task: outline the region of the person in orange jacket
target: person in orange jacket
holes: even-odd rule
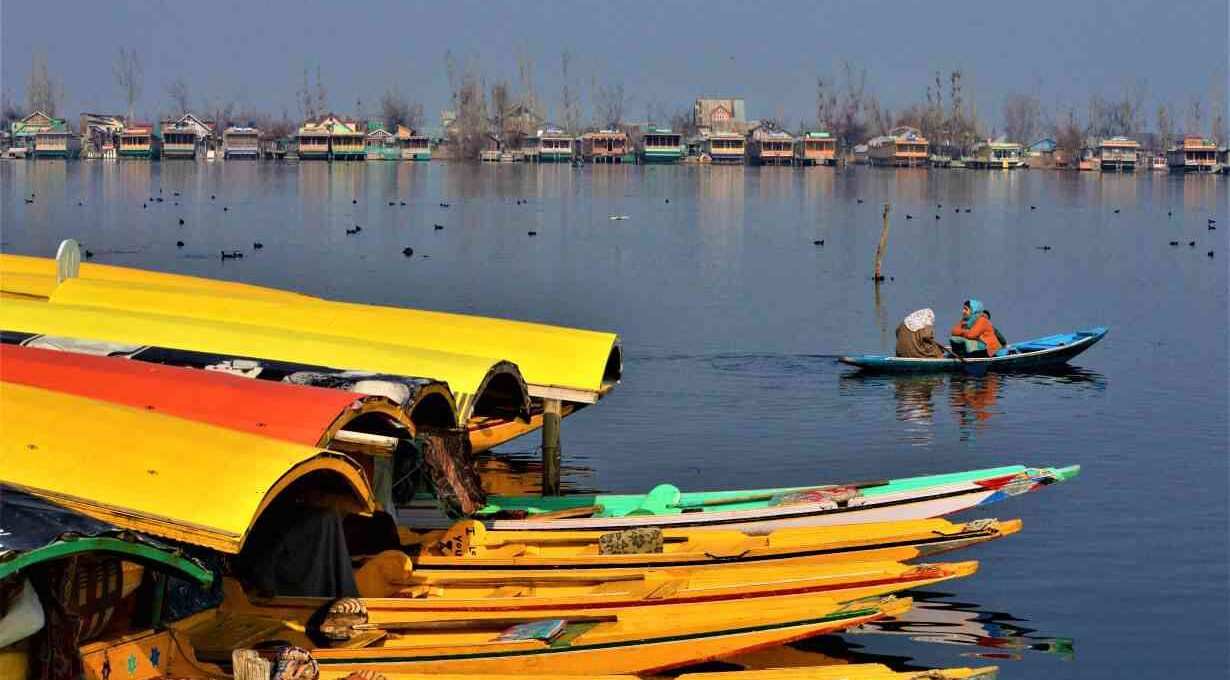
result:
[[[989,314],[978,299],[969,299],[964,302],[961,320],[950,331],[950,343],[953,352],[965,357],[992,357],[1002,346],[991,323]]]

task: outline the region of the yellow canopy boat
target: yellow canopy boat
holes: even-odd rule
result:
[[[359,513],[374,510],[371,490],[359,464],[346,456],[310,447],[123,406],[7,382],[0,382],[0,481],[114,525],[230,553],[239,553],[256,518],[277,498],[298,497]]]
[[[396,346],[342,339],[333,336],[293,333],[262,327],[68,305],[57,305],[10,297],[0,307],[0,330],[34,336],[24,341],[33,346],[83,351],[81,340],[117,344],[139,356],[152,352],[160,362],[171,363],[176,352],[191,355],[178,362],[182,365],[210,365],[210,360],[243,370],[243,362],[250,360],[261,370],[320,372],[365,371],[387,376],[436,376],[447,380],[456,410],[449,419],[458,424],[469,424],[473,419],[479,429],[486,429],[493,418],[506,425],[514,424],[503,433],[511,439],[540,426],[542,420],[532,421],[527,390],[518,368],[509,362],[437,351],[411,350]],[[411,420],[426,420],[438,427],[443,424],[434,405],[419,412],[419,400],[406,404]],[[499,443],[486,434],[470,437],[487,447]],[[426,396],[433,390],[419,390],[414,393]]]
[[[928,669],[919,671],[894,671],[882,664],[849,664],[821,667],[787,668],[717,672],[686,673],[678,676],[677,680],[995,680],[999,667]]]
[[[91,263],[81,264],[76,276],[57,277],[56,259],[0,254],[0,289],[6,293],[44,299],[57,303],[257,325],[273,329],[330,336],[415,349],[452,352],[505,359],[517,364],[528,382],[531,396],[585,404],[595,402],[619,381],[622,371],[622,356],[617,334],[462,314],[337,302],[285,291],[244,284]],[[454,383],[449,376],[426,373],[431,376]]]
[[[594,578],[638,573],[647,569],[694,571],[737,564],[796,569],[801,565],[877,561],[901,562],[935,555],[1018,533],[1021,521],[984,519],[961,523],[933,519],[847,525],[779,529],[766,535],[751,535],[735,530],[662,529],[660,552],[613,554],[602,547],[602,532],[528,532],[487,530],[480,521],[462,520],[448,530],[417,534],[401,528],[402,544],[414,560],[415,574],[481,575],[486,578],[511,577],[568,572],[587,574]]]

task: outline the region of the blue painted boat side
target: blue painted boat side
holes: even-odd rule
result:
[[[954,358],[926,359],[903,358],[892,356],[868,354],[839,357],[839,362],[869,371],[894,372],[937,372],[967,370],[1019,370],[1064,363],[1088,349],[1102,339],[1109,330],[1105,327],[1095,327],[1070,333],[1058,334],[1009,344],[1005,347],[1006,353],[987,358],[968,358],[963,361]]]

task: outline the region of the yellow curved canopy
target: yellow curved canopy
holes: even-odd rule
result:
[[[40,294],[55,303],[108,308],[258,325],[298,332],[315,333],[431,351],[444,351],[507,359],[517,364],[529,385],[530,395],[592,404],[618,381],[622,368],[617,334],[462,314],[346,303],[251,285],[105,265],[81,264],[80,276],[55,285],[53,259],[0,255],[0,288],[9,293]],[[5,272],[15,274],[12,288],[3,281]],[[39,275],[49,277],[39,285],[30,277]]]
[[[456,398],[458,423],[469,421],[478,396],[482,395],[491,380],[498,375],[514,378],[526,403],[525,385],[516,368],[507,362],[467,355],[427,350],[414,350],[387,344],[359,341],[307,332],[290,333],[277,328],[103,308],[50,303],[7,297],[0,306],[0,329],[11,331],[177,349],[290,362],[341,369],[370,371],[410,377],[429,377],[446,382]],[[95,286],[110,284],[94,281]]]
[[[318,484],[320,490],[350,492],[342,497],[353,510],[372,511],[372,492],[358,463],[339,454],[148,411],[13,383],[0,382],[0,481],[43,496],[78,511],[119,526],[237,554],[254,522],[266,506],[291,484],[315,474],[303,484]]]

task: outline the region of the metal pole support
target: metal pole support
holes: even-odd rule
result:
[[[560,496],[560,476],[561,454],[560,440],[561,402],[557,399],[545,399],[542,432],[542,459],[543,464],[542,481],[542,495]]]

